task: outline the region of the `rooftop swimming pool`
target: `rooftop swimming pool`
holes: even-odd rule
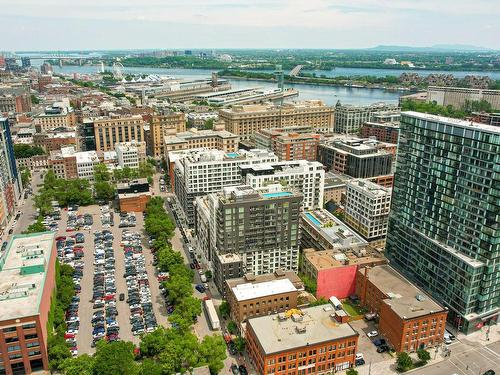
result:
[[[235,152],[230,152],[232,153],[226,153],[226,157],[231,158],[236,158],[240,156],[239,154]]]
[[[292,192],[277,192],[273,193],[265,193],[261,195],[266,198],[271,198],[282,197],[289,196],[293,194]]]
[[[321,227],[321,222],[317,219],[310,213],[306,213],[306,215],[316,226]]]

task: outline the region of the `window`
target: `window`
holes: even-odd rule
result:
[[[24,329],[31,329],[36,328],[36,324],[35,323],[31,323],[29,324],[25,324],[21,327]]]
[[[3,331],[5,333],[14,332],[18,329],[15,327],[10,327],[8,328],[4,328]]]
[[[27,334],[26,336],[25,334],[25,339],[27,340],[36,338],[38,337],[37,334]]]
[[[13,345],[15,346],[8,346],[7,351],[10,352],[17,351],[21,349],[22,348],[18,345]]]

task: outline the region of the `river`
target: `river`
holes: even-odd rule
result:
[[[320,99],[328,105],[334,105],[339,101],[344,104],[353,104],[364,105],[378,102],[397,103],[402,92],[398,92],[379,89],[357,88],[350,88],[339,86],[325,86],[302,84],[285,84],[285,87],[296,88],[299,92],[299,96],[293,99],[297,100]],[[176,68],[172,69],[160,68],[134,67],[125,67],[122,72],[132,74],[157,74],[173,76],[177,78],[192,79],[206,78],[211,76],[211,70],[199,69],[188,69]],[[100,67],[87,65],[81,66],[63,66],[64,67],[54,66],[53,68],[55,73],[71,73],[86,74],[98,72]],[[252,81],[241,79],[229,79],[233,88],[254,87],[271,88],[275,88],[276,84],[271,82],[257,81]]]

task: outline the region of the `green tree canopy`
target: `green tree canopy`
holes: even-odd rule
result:
[[[419,349],[418,351],[417,349],[417,354],[419,359],[424,362],[428,362],[431,358],[430,354],[427,350],[423,349]]]
[[[94,367],[94,358],[86,354],[84,354],[74,358],[69,358],[63,361],[61,368],[62,372],[66,375],[93,375]]]
[[[94,356],[95,361],[94,368],[94,375],[131,375],[138,374],[139,368],[135,362],[134,355],[134,345],[130,342],[119,341],[109,342],[101,339],[97,344],[96,352]]]
[[[410,356],[405,352],[401,352],[397,354],[396,368],[398,372],[405,372],[413,368],[413,362]]]
[[[38,146],[33,146],[25,144],[14,144],[14,154],[16,159],[28,158],[33,156],[40,155],[44,155],[45,153],[44,149]]]

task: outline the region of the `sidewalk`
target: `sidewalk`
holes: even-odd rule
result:
[[[479,331],[466,335],[459,333],[457,339],[465,343],[474,344],[480,344],[485,345],[500,341],[500,324],[489,326],[483,326]]]

